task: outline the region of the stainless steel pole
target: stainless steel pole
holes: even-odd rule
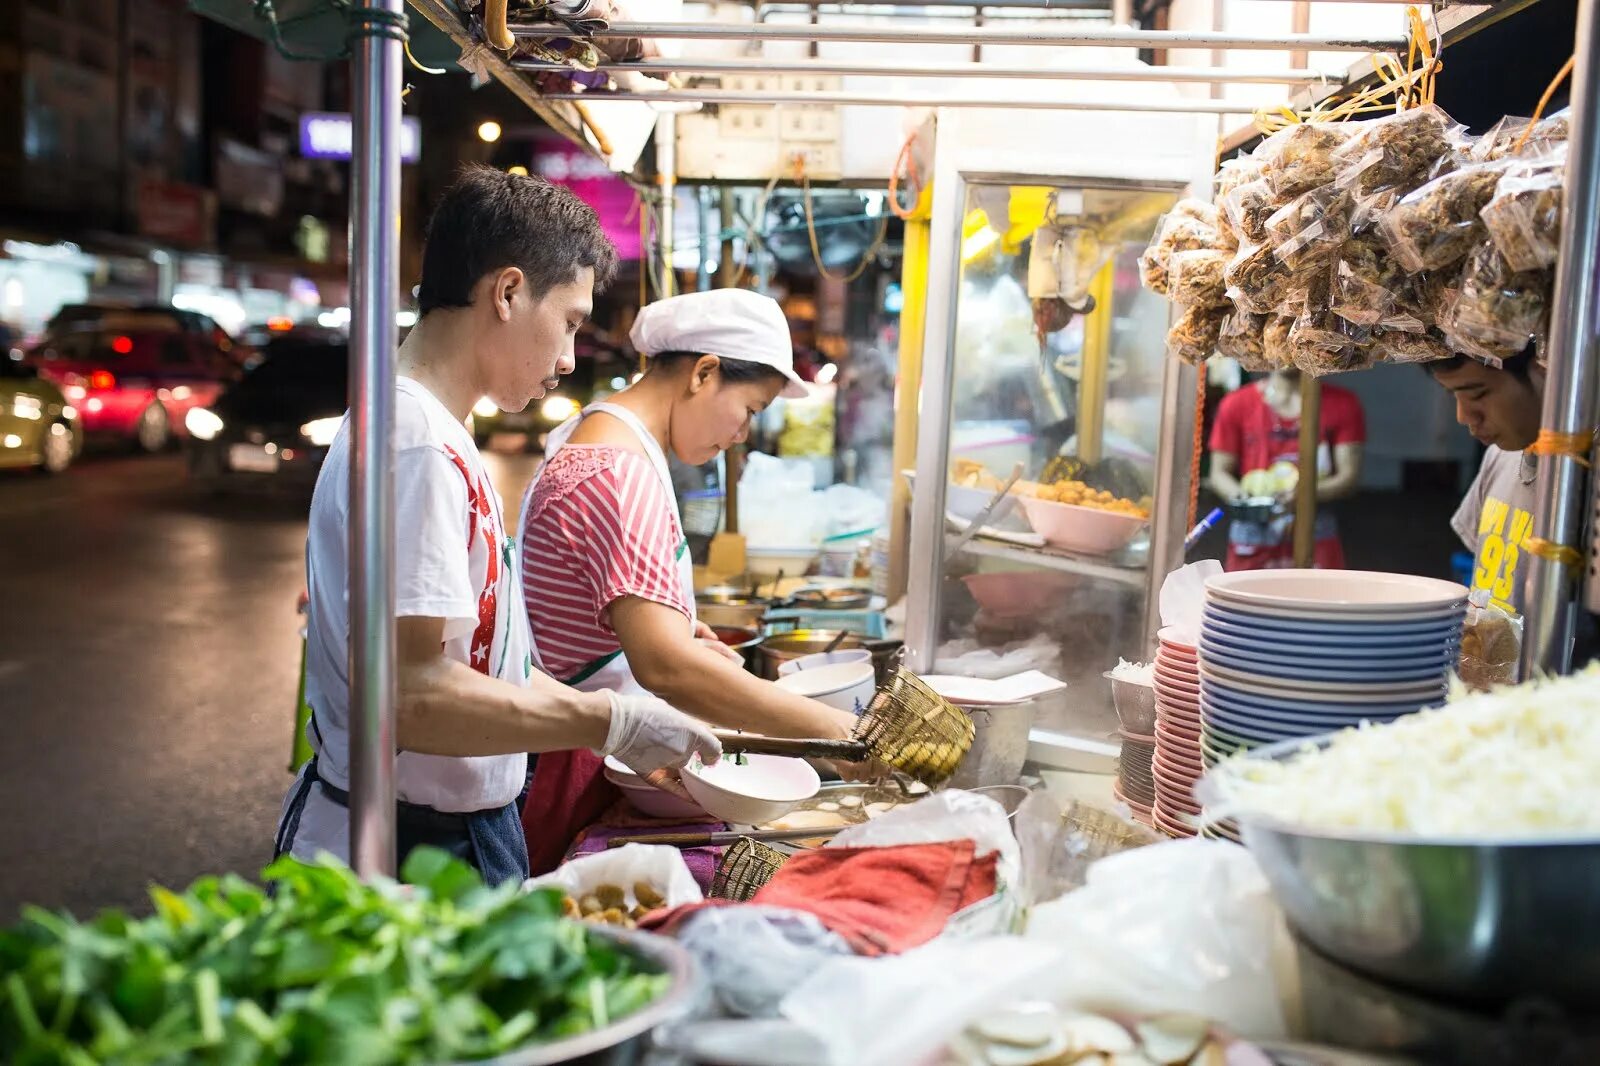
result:
[[[852,62],[832,60],[685,57],[681,58],[599,63],[597,70],[609,73],[631,72],[653,74],[793,74],[886,77],[951,78],[1253,84],[1296,84],[1313,81],[1335,86],[1345,85],[1350,80],[1348,70],[1313,70],[1267,67],[1117,66],[1023,67],[970,63],[939,65],[887,62]],[[560,72],[572,69],[564,64],[521,58],[510,62],[518,70]]]
[[[603,38],[838,41],[901,44],[1045,45],[1083,47],[1122,47],[1138,49],[1215,48],[1247,50],[1372,51],[1396,52],[1407,44],[1406,38],[1398,36],[1365,38],[1298,34],[1270,36],[1208,32],[1141,30],[1090,26],[1077,28],[992,26],[982,27],[897,27],[867,24],[849,25],[810,25],[697,22],[617,22],[595,32],[594,37]],[[555,23],[514,23],[507,27],[514,36],[544,38],[572,36],[571,29]]]
[[[540,98],[549,101],[643,101],[657,103],[706,103],[752,105],[911,107],[1046,110],[1233,115],[1253,113],[1254,107],[1249,102],[1176,98],[1171,102],[1124,101],[1056,101],[1047,99],[914,97],[845,92],[753,92],[689,89],[658,92],[625,92],[547,93]],[[658,117],[658,122],[673,117],[668,112]]]
[[[676,293],[676,280],[673,270],[676,178],[676,115],[667,111],[658,116],[655,131],[655,155],[658,187],[661,195],[661,204],[658,216],[658,248],[660,257],[659,298],[668,298]]]
[[[402,50],[406,21],[401,0],[366,0],[370,6],[350,9],[353,48],[351,206],[352,244],[350,354],[352,456],[349,505],[350,735],[350,851],[352,868],[363,877],[394,875],[396,858],[394,761],[396,746],[395,712],[396,702],[393,442],[398,256]]]
[[[1571,104],[1572,117],[1561,234],[1549,333],[1548,372],[1543,398],[1542,430],[1563,436],[1588,435],[1597,422],[1597,389],[1600,385],[1600,234],[1600,66],[1597,58],[1596,0],[1579,0]],[[1570,455],[1541,457],[1537,476],[1534,534],[1568,559],[1547,558],[1523,545],[1526,616],[1521,665],[1524,679],[1538,672],[1560,675],[1570,671],[1576,588],[1583,562],[1588,561],[1589,498],[1584,467]]]

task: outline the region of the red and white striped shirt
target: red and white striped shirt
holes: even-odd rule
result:
[[[567,444],[549,461],[535,486],[521,537],[523,585],[529,621],[544,670],[564,682],[621,649],[618,638],[605,619],[605,611],[619,599],[632,596],[671,606],[692,618],[692,604],[686,599],[677,564],[685,542],[675,503],[648,458],[612,445]]]

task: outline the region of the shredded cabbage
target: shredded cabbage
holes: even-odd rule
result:
[[[1213,817],[1255,812],[1310,829],[1395,832],[1426,837],[1529,837],[1600,832],[1600,668],[1599,664],[1573,676],[1532,682],[1467,696],[1438,709],[1416,713],[1386,724],[1368,724],[1343,731],[1323,748],[1308,745],[1297,755],[1275,761],[1236,756],[1223,764],[1216,783],[1223,800]]]
[[[1142,664],[1128,661],[1119,657],[1118,665],[1110,672],[1113,679],[1149,686],[1154,686],[1155,663]]]

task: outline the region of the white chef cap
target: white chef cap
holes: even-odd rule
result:
[[[634,347],[647,357],[665,352],[686,352],[704,354],[770,367],[780,372],[789,381],[781,396],[799,399],[809,394],[801,378],[794,372],[792,343],[786,319],[778,303],[770,298],[747,289],[727,288],[679,295],[655,302],[641,309],[629,334]]]

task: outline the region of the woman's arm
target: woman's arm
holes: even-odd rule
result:
[[[854,715],[794,694],[756,677],[694,638],[682,613],[672,607],[637,597],[624,597],[609,607],[609,623],[617,635],[636,679],[643,687],[679,709],[717,725],[779,737],[835,739],[848,737],[856,721]]]

